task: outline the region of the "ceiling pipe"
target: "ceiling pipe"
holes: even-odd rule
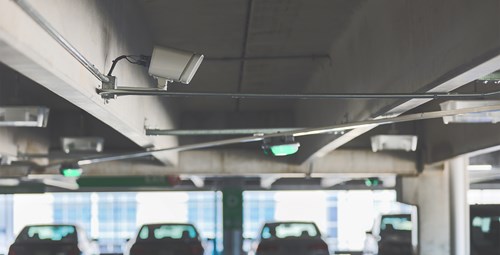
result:
[[[108,83],[110,81],[108,77],[103,74],[82,54],[70,43],[66,39],[38,12],[28,3],[24,0],[14,0],[15,3],[29,16],[70,54],[91,73],[99,80],[104,83]]]
[[[333,93],[329,94],[325,93],[313,94],[275,94],[253,93],[231,93],[209,92],[174,92],[153,88],[122,87],[118,87],[115,89],[106,89],[98,88],[96,91],[101,97],[106,98],[117,96],[153,96],[176,97],[212,97],[216,98],[225,97],[236,99],[294,99],[483,99],[500,94],[500,91],[497,91],[485,93]]]

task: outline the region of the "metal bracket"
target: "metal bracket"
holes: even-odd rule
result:
[[[117,89],[116,80],[116,76],[108,76],[106,77],[110,80],[107,82],[103,81],[102,84],[99,89],[105,90],[112,89],[110,90],[114,90]],[[99,93],[99,90],[98,91],[98,92],[101,96],[102,100],[103,98],[107,104],[110,99],[116,99],[117,97],[117,95],[111,94],[104,94]]]

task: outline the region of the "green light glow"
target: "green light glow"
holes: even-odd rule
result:
[[[374,187],[379,185],[380,183],[378,179],[374,178],[369,178],[365,180],[365,185],[369,187]]]
[[[293,144],[287,144],[270,146],[270,149],[273,155],[276,156],[285,156],[295,154],[298,150],[300,145],[299,143],[295,143]]]
[[[68,169],[63,169],[61,170],[61,174],[66,177],[80,177],[82,174],[82,169],[80,168],[66,168]]]

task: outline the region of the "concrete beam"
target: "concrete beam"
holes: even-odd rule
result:
[[[144,135],[144,126],[163,128],[175,128],[175,113],[157,98],[131,97],[111,101],[107,106],[94,90],[101,83],[75,60],[12,1],[0,1],[0,60],[8,66],[76,105],[122,134],[141,147],[168,147],[177,145],[177,139],[173,137],[148,137]],[[149,54],[152,49],[152,42],[145,26],[136,9],[135,3],[131,1],[72,1],[51,0],[47,1],[29,1],[53,26],[100,70],[105,71],[110,67],[112,59],[123,54]],[[152,83],[145,70],[137,66],[120,63],[115,72],[119,85],[147,86]],[[154,155],[165,164],[175,163],[178,157],[175,153]]]
[[[167,167],[132,161],[130,162],[122,161],[102,163],[83,167],[86,175],[203,175],[236,175],[251,176],[277,174],[282,175],[290,174],[303,175],[311,173],[318,175],[342,174],[342,176],[370,176],[383,174],[417,175],[417,170],[414,153],[409,153],[404,156],[385,153],[376,153],[366,150],[338,150],[316,160],[311,164],[302,166],[290,164],[284,160],[279,160],[264,155],[260,152],[241,150],[201,150],[181,152],[179,163],[176,167]]]
[[[495,71],[500,68],[500,17],[496,14],[500,8],[500,0],[485,0],[480,3],[470,4],[466,1],[445,0],[441,1],[413,1],[409,0],[397,1],[383,0],[381,1],[367,1],[356,13],[343,35],[333,46],[330,52],[332,59],[331,65],[317,71],[310,80],[306,92],[448,92]],[[375,118],[383,114],[391,113],[398,115],[425,103],[430,100],[395,101],[391,100],[352,100],[348,101],[301,101],[297,106],[297,126],[315,126],[356,121],[369,118]],[[303,149],[298,156],[299,163],[306,162],[336,149],[369,130],[368,128],[352,130],[339,138],[332,136],[318,136],[305,139],[302,143]]]
[[[452,123],[445,125],[441,119],[433,120],[426,121],[421,125],[426,131],[422,141],[425,146],[424,154],[426,163],[431,163],[443,161],[461,155],[468,154],[472,155],[485,152],[499,150],[500,139],[500,135],[498,131],[498,124],[464,124]]]

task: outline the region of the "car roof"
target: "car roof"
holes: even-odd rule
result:
[[[267,225],[271,225],[288,224],[312,224],[316,225],[315,222],[309,221],[278,221],[274,222],[268,222],[264,224]]]
[[[154,226],[152,227],[159,226],[190,226],[194,227],[194,225],[189,223],[152,223],[148,224],[141,225],[143,226]]]

